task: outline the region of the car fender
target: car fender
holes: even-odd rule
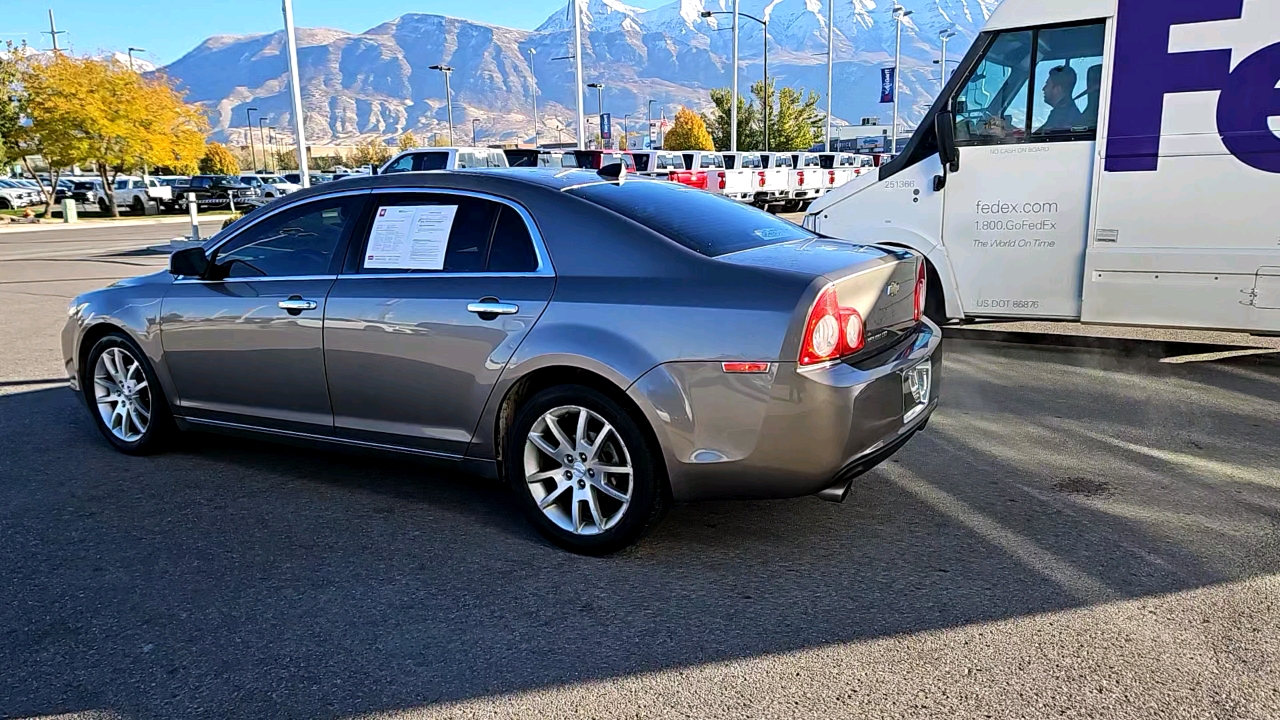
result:
[[[619,393],[625,393],[632,383],[660,362],[651,353],[626,336],[590,325],[557,321],[550,316],[550,308],[529,333],[514,353],[496,382],[478,424],[467,452],[468,457],[491,460],[496,458],[495,449],[498,414],[510,391],[517,382],[540,370],[553,367],[587,371],[611,383]]]
[[[169,403],[177,402],[176,389],[164,363],[160,324],[164,293],[162,289],[150,284],[138,285],[136,292],[119,292],[119,285],[110,287],[114,292],[92,292],[77,297],[73,302],[63,338],[64,361],[70,378],[76,381],[76,388],[82,387],[81,374],[86,370],[79,365],[83,356],[90,348],[83,342],[87,337],[97,338],[111,330],[123,331],[139,346],[151,364]]]

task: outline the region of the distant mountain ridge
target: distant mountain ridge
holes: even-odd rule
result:
[[[567,5],[530,32],[440,15],[407,14],[360,33],[329,29],[299,28],[299,63],[309,143],[348,143],[373,135],[392,138],[410,129],[421,137],[447,130],[443,78],[428,66],[443,63],[451,65],[456,142],[469,142],[474,123],[479,142],[532,138],[531,100],[536,86],[542,138],[573,139],[573,61],[555,59],[572,54],[572,16]],[[705,110],[711,88],[729,86],[729,16],[700,17],[704,10],[719,12],[731,9],[731,0],[678,0],[649,11],[615,0],[587,0],[584,10],[583,82],[604,82],[604,106],[618,125],[643,119],[650,98],[671,117],[679,104]],[[282,32],[270,34],[211,37],[165,69],[195,101],[210,107],[215,134],[244,142],[245,108],[252,106],[283,134],[292,122]],[[836,6],[834,115],[852,123],[867,115],[890,116],[889,105],[879,105],[879,69],[893,62],[894,27],[890,2],[843,0]],[[939,30],[955,29],[948,53],[958,59],[1000,0],[902,0],[913,13],[903,24],[902,114],[906,122],[916,121],[938,89]],[[769,20],[769,71],[779,85],[802,86],[825,94],[826,3],[819,0],[740,0],[741,12]],[[760,79],[763,42],[760,24],[744,19],[740,28],[741,90]],[[598,107],[594,91],[587,90],[583,109],[593,117]]]

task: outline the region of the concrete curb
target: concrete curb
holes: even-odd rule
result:
[[[37,224],[15,223],[6,223],[0,226],[0,234],[6,233],[52,231],[58,230],[67,231],[108,228],[173,224],[189,225],[189,218],[185,216],[176,217],[127,219],[111,221],[106,220],[98,221],[82,221],[74,223],[64,223],[59,220],[44,221]],[[199,221],[202,225],[207,222],[220,222],[226,219],[226,215],[201,216]]]

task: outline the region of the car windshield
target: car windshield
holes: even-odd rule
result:
[[[596,183],[569,190],[574,194],[629,219],[705,256],[712,257],[782,242],[818,237],[801,227],[768,213],[717,195],[675,183],[637,179],[623,184],[609,183]]]
[[[76,182],[73,187],[74,190],[91,190],[96,188],[96,184],[91,182]]]

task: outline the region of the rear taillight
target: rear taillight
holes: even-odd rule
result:
[[[804,185],[805,181],[805,176],[804,171],[798,171],[797,176],[799,185]]]
[[[668,175],[668,180],[674,182],[678,181],[678,179],[676,171],[670,171]]]
[[[820,293],[811,310],[807,319],[798,362],[802,366],[811,366],[839,358],[861,350],[865,343],[863,320],[856,309],[839,305],[835,288],[829,285]]]
[[[718,186],[720,190],[726,190],[726,179],[725,175],[721,174],[719,178]]]
[[[915,289],[914,306],[914,320],[918,322],[921,318],[923,314],[925,306],[927,285],[927,279],[924,258],[918,259],[918,265]]]
[[[835,181],[835,170],[830,170],[828,174],[828,178],[829,184],[834,185]]]
[[[765,176],[765,172],[761,171],[758,174],[758,187],[764,187],[766,183]]]

